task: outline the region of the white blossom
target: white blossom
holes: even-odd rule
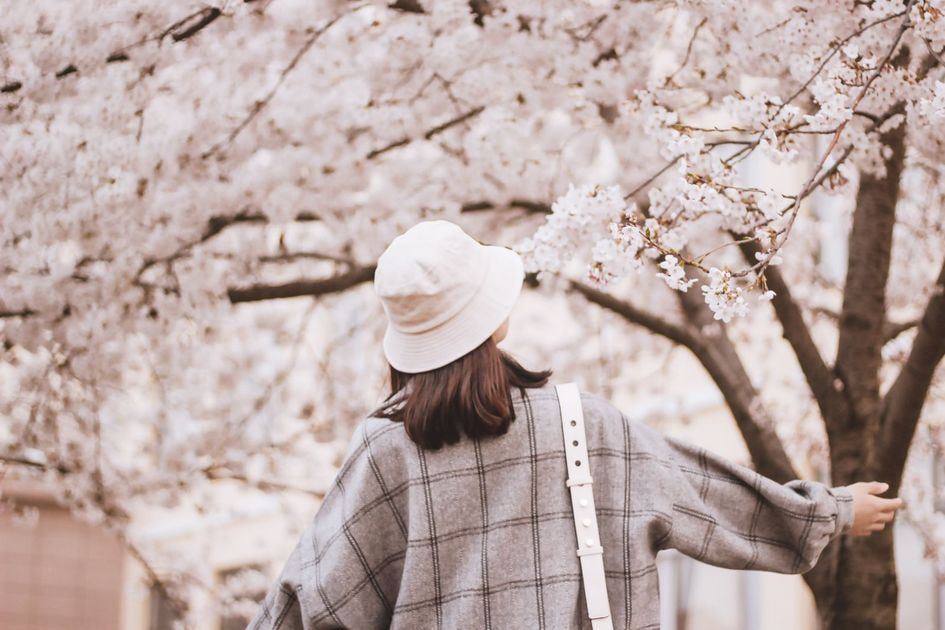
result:
[[[728,323],[734,315],[745,316],[748,311],[748,306],[742,294],[742,289],[738,287],[730,271],[711,267],[709,273],[709,283],[702,286],[705,302],[713,313],[714,319]]]
[[[670,288],[684,292],[698,280],[696,279],[686,279],[685,273],[684,269],[680,266],[677,258],[672,255],[667,255],[659,265],[665,272],[655,274],[663,279]]]
[[[610,248],[600,243],[600,239],[609,229],[610,224],[618,220],[627,206],[618,186],[601,187],[597,186],[569,186],[567,192],[552,204],[551,213],[547,220],[533,235],[515,246],[522,257],[525,269],[530,272],[541,271],[557,272],[574,256],[579,242],[597,242],[595,249],[595,258],[603,262],[616,257],[616,246]]]

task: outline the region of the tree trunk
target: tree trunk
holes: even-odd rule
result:
[[[893,527],[888,524],[885,530],[864,537],[843,536],[830,544],[816,570],[826,563],[823,569],[832,572],[833,576],[822,588],[813,590],[823,630],[890,630],[896,628],[898,589],[893,543]],[[846,485],[858,481],[872,481],[872,477],[865,467],[863,457],[858,458],[848,451],[844,457],[832,456],[833,480],[834,485]],[[845,442],[862,441],[862,429],[857,430],[853,424],[842,436]],[[899,485],[890,480],[890,487]]]
[[[842,382],[841,392],[847,400],[837,416],[825,418],[831,454],[831,472],[834,485],[846,485],[859,481],[886,481],[894,493],[899,486],[901,470],[891,479],[878,479],[879,463],[877,453],[882,432],[879,375],[886,309],[886,284],[889,270],[896,205],[905,152],[905,131],[901,125],[882,134],[881,139],[891,150],[886,160],[886,177],[865,176],[861,182],[849,241],[850,245],[835,372]],[[893,526],[863,538],[846,536],[838,540],[828,570],[833,570],[833,579],[815,596],[824,630],[884,630],[896,628],[898,589],[893,550]]]
[[[819,610],[824,628],[831,630],[887,630],[896,628],[898,586],[893,551],[893,530],[891,526],[882,531],[863,538],[844,537],[840,542],[836,590],[836,596],[833,607]]]

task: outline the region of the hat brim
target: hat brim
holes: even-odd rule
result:
[[[392,367],[404,373],[416,373],[428,371],[441,367],[463,356],[476,348],[493,334],[510,314],[520,293],[524,278],[523,263],[518,253],[508,248],[499,246],[484,246],[487,269],[483,283],[470,302],[453,317],[431,329],[416,333],[406,333],[393,328],[389,322],[382,341],[385,356]]]

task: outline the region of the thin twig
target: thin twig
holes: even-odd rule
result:
[[[930,40],[926,38],[922,38],[929,52],[937,61],[940,65],[945,66],[945,48],[941,51],[936,52],[933,48]]]
[[[294,69],[319,38],[323,34],[337,22],[345,14],[341,14],[332,19],[321,28],[314,31],[296,53],[280,74],[279,78],[263,99],[255,102],[250,110],[237,127],[232,130],[225,140],[218,143],[212,147],[201,156],[205,159],[212,156],[223,147],[228,146],[271,101],[282,85],[287,77]]]
[[[478,106],[447,121],[428,130],[422,136],[428,140],[456,125],[460,124],[477,116],[484,111],[485,106]],[[383,147],[370,151],[364,159],[371,160],[392,150],[407,145],[413,140],[409,137],[405,136]]]
[[[659,170],[624,196],[624,200],[628,200],[659,177],[677,163],[685,154],[679,154]]]
[[[690,38],[684,58],[680,66],[670,75],[665,79],[664,84],[669,84],[676,75],[685,68],[690,58],[694,43],[698,34],[701,29],[707,22],[708,18],[704,17],[695,28]]]
[[[120,541],[130,553],[138,562],[147,575],[149,581],[149,585],[155,589],[174,610],[178,617],[182,622],[187,610],[187,604],[170,592],[164,582],[139,548],[128,537],[122,530],[115,528],[115,532]]]
[[[203,471],[208,479],[219,481],[236,481],[246,485],[264,490],[273,490],[283,492],[294,492],[309,495],[315,498],[322,499],[325,495],[324,491],[266,479],[250,479],[246,475],[233,472],[225,467],[217,466],[212,466]]]

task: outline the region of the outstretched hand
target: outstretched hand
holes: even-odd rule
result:
[[[874,532],[884,529],[886,524],[893,520],[897,510],[903,506],[903,500],[897,497],[888,499],[876,496],[889,489],[888,483],[874,482],[857,482],[847,486],[853,496],[854,510],[854,521],[848,533],[852,536],[867,536]]]

